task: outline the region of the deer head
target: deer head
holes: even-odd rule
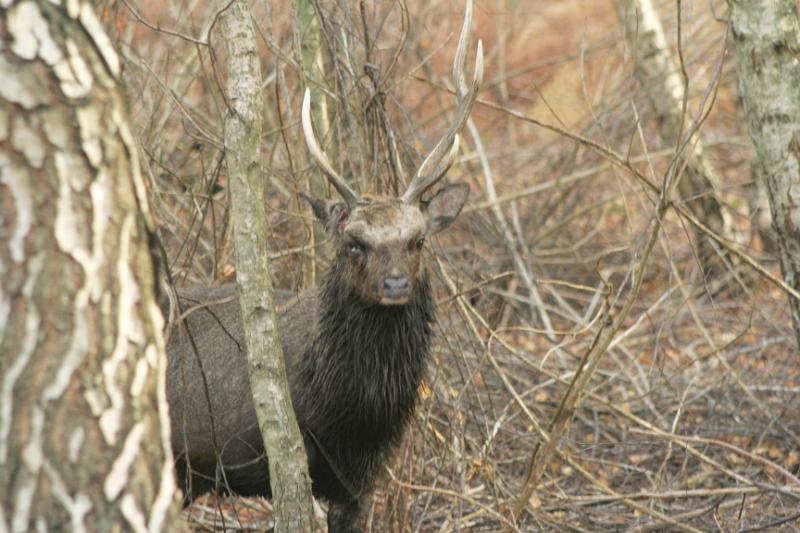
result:
[[[454,118],[450,126],[418,168],[404,193],[398,197],[376,197],[359,195],[335,171],[316,139],[310,115],[310,91],[306,88],[301,113],[304,134],[309,153],[343,200],[324,200],[303,194],[304,198],[310,203],[317,219],[323,224],[337,246],[336,263],[342,281],[351,285],[351,292],[364,302],[385,305],[402,305],[407,303],[414,293],[420,274],[420,256],[426,237],[447,227],[459,214],[470,191],[465,183],[445,186],[425,202],[420,197],[442,178],[450,168],[458,154],[459,134],[467,120],[483,78],[483,62],[482,43],[478,41],[472,82],[468,85],[464,74],[472,13],[472,0],[468,0],[453,68],[457,105]]]

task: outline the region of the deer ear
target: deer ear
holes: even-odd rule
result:
[[[469,194],[469,185],[462,183],[457,183],[448,185],[442,189],[422,206],[428,217],[427,226],[428,233],[435,233],[447,227],[456,219],[464,205]]]
[[[324,200],[300,191],[299,195],[309,203],[316,218],[326,229],[330,233],[338,232],[343,222],[347,219],[349,212],[345,203],[340,201],[330,200]]]

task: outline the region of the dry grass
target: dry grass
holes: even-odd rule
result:
[[[659,137],[657,122],[644,97],[649,86],[634,81],[630,59],[610,1],[482,0],[476,6],[475,32],[487,50],[486,84],[473,116],[479,138],[465,129],[461,155],[449,178],[471,184],[472,201],[455,229],[435,241],[430,259],[441,304],[435,353],[417,417],[371,500],[368,531],[494,531],[505,526],[522,531],[795,531],[800,529],[800,375],[785,293],[765,275],[780,276],[769,231],[760,233],[753,201],[750,144],[736,101],[736,67],[724,54],[726,27],[704,2],[684,2],[681,49],[688,73],[687,129],[695,124],[722,181],[718,189],[741,239],[725,245],[755,260],[763,273],[741,258],[704,276],[697,257],[698,240],[710,238],[691,224],[682,199],[660,196],[666,175],[679,176],[684,152]],[[220,128],[226,107],[220,92],[225,63],[218,35],[207,33],[216,12],[205,2],[128,2],[108,2],[106,20],[125,55],[134,122],[172,270],[181,283],[218,281],[234,274]],[[453,99],[445,90],[462,8],[460,1],[434,0],[408,2],[408,33],[401,33],[402,13],[396,2],[367,2],[366,16],[371,50],[367,57],[358,2],[323,2],[325,41],[338,60],[323,77],[336,99],[328,98],[330,154],[363,190],[393,190],[404,177],[386,158],[394,138],[403,168],[412,168],[446,126]],[[257,2],[254,16],[262,35],[265,88],[264,167],[269,176],[273,255],[278,285],[297,291],[312,285],[325,266],[324,254],[311,247],[311,216],[296,194],[307,187],[310,171],[297,126],[301,92],[287,2],[274,2],[271,18]],[[214,504],[194,510],[189,520],[196,529],[222,529]],[[251,511],[239,522],[226,518],[226,529],[262,528],[263,513]],[[665,1],[660,13],[676,51],[676,9]],[[363,74],[366,59],[377,67],[372,78]],[[714,2],[717,16],[725,17],[724,2]],[[307,71],[315,88],[324,75]]]

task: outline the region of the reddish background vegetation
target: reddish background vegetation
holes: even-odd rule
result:
[[[429,259],[440,301],[437,340],[420,410],[370,503],[367,528],[374,531],[497,530],[524,487],[533,449],[554,418],[572,376],[604,323],[603,301],[614,317],[629,294],[656,211],[657,197],[597,146],[610,150],[659,186],[675,155],[675,140],[663,140],[645,94],[661,80],[638,81],[612,3],[583,0],[478,1],[473,35],[484,40],[487,79],[478,104],[472,114],[484,150],[465,128],[460,156],[449,177],[471,184],[471,202],[456,227],[435,240]],[[724,530],[795,529],[800,487],[800,378],[785,293],[746,264],[718,262],[704,276],[696,250],[704,237],[672,209],[665,217],[638,296],[623,328],[603,355],[558,446],[516,526],[521,530]],[[215,9],[206,2],[129,2],[107,1],[104,17],[125,58],[132,114],[172,270],[179,283],[214,283],[234,276],[222,150],[224,52],[217,33],[205,44]],[[749,139],[739,106],[735,64],[726,56],[725,2],[683,2],[681,47],[688,77],[687,125],[714,106],[698,131],[719,179],[717,190],[738,235],[734,246],[777,275],[773,236],[759,224]],[[259,1],[253,9],[261,37],[265,83],[264,171],[271,181],[269,198],[275,273],[278,286],[299,291],[309,287],[325,265],[325,250],[310,250],[311,218],[296,192],[306,189],[311,169],[297,129],[301,89],[293,47],[289,2],[273,2],[270,18]],[[463,6],[456,0],[409,1],[409,32],[393,69],[385,75],[402,39],[400,10],[395,2],[366,2],[367,19],[388,116],[401,142],[405,168],[412,168],[446,126],[453,98],[441,88],[449,77]],[[319,2],[335,38],[348,35],[353,88],[346,101],[327,99],[333,125],[325,136],[334,157],[364,192],[392,189],[383,144],[370,147],[362,28],[357,2]],[[223,506],[212,498],[194,506],[188,519],[198,529],[258,527],[268,520],[264,502],[227,500]],[[659,11],[674,53],[678,53],[676,6],[664,1]],[[486,157],[500,202],[493,209],[481,156]],[[363,128],[347,132],[340,119],[348,111]],[[503,231],[496,217],[503,216],[512,241]],[[533,297],[526,276],[536,281]]]

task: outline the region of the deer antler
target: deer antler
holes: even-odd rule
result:
[[[360,202],[360,197],[335,171],[322,150],[314,134],[310,113],[310,90],[306,88],[302,104],[301,116],[304,135],[309,152],[313,158],[325,174],[330,182],[346,202],[348,206],[352,208]]]
[[[463,23],[453,67],[453,76],[456,87],[457,107],[455,117],[451,125],[445,134],[437,143],[431,152],[422,163],[402,197],[402,201],[409,203],[416,201],[422,193],[443,177],[454,161],[458,151],[459,138],[458,133],[466,123],[483,79],[483,58],[482,43],[479,39],[477,44],[475,65],[472,83],[468,88],[464,74],[466,63],[466,58],[472,14],[473,2],[468,0]]]

